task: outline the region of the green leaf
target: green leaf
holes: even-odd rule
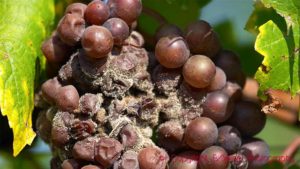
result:
[[[139,31],[143,33],[146,37],[144,38],[147,38],[149,34],[149,37],[153,36],[156,30],[160,25],[160,21],[156,18],[150,15],[146,12],[144,12],[148,9],[149,9],[155,13],[159,14],[161,16],[166,19],[167,22],[170,23],[174,24],[178,26],[184,30],[187,25],[192,22],[198,19],[200,14],[200,9],[209,2],[212,0],[195,0],[191,1],[187,0],[144,0],[142,1],[144,10],[145,10],[139,18],[138,22],[139,24]]]
[[[300,0],[262,0],[262,2],[267,8],[271,7],[279,14],[284,17],[285,21],[287,25],[287,32],[281,29],[271,20],[259,27],[259,33],[256,40],[255,45],[255,50],[264,56],[264,59],[262,65],[256,73],[255,77],[260,84],[259,95],[262,99],[266,99],[264,95],[265,91],[271,88],[280,90],[289,91],[293,94],[298,93],[300,88],[299,85],[300,81],[299,66],[299,44],[300,40],[299,36],[300,16]]]
[[[13,129],[14,136],[13,149],[13,155],[15,156],[19,154],[26,144],[31,144],[35,136],[32,126],[31,116],[34,105],[34,84],[36,75],[36,68],[43,59],[40,50],[41,41],[48,35],[48,30],[51,26],[53,24],[55,11],[54,8],[54,0],[0,0],[0,9],[1,13],[0,22],[0,105],[2,114],[8,117],[10,127]]]

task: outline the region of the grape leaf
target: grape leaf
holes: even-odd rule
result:
[[[53,24],[55,11],[54,8],[54,0],[0,0],[0,9],[1,13],[0,22],[0,105],[2,114],[8,117],[10,127],[13,129],[14,136],[13,147],[13,155],[16,156],[27,144],[31,144],[35,136],[35,134],[32,128],[32,122],[31,117],[34,105],[34,86],[36,74],[36,67],[43,58],[40,51],[40,46],[43,39],[47,36],[52,24]]]
[[[299,83],[300,83],[299,60],[299,45],[300,39],[299,35],[300,17],[300,0],[262,0],[261,2],[268,8],[272,7],[278,14],[284,17],[287,27],[286,31],[281,29],[271,20],[259,27],[259,33],[256,40],[255,45],[255,50],[264,56],[264,60],[255,75],[255,77],[260,84],[259,92],[258,94],[262,99],[266,99],[265,91],[271,88],[280,90],[289,91],[293,94],[298,93],[300,88]]]
[[[273,8],[269,8],[265,7],[263,3],[260,1],[256,1],[254,5],[254,10],[248,20],[246,24],[245,29],[250,32],[257,35],[259,33],[258,28],[265,23],[270,20],[272,20],[282,31],[286,32],[286,28],[287,28],[284,18],[277,13],[276,12]]]

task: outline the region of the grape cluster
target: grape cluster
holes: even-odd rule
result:
[[[266,116],[261,111],[259,105],[242,99],[242,90],[245,79],[238,56],[231,51],[222,49],[217,35],[209,24],[202,20],[190,24],[184,32],[176,26],[171,24],[161,25],[155,35],[156,45],[154,51],[147,50],[143,47],[145,42],[143,36],[135,30],[136,21],[142,10],[142,4],[140,0],[111,0],[107,1],[95,0],[86,5],[81,3],[74,3],[69,5],[51,37],[43,43],[42,50],[47,59],[49,74],[52,78],[43,83],[37,104],[42,110],[39,114],[36,124],[39,136],[46,142],[50,144],[53,155],[51,162],[52,169],[171,169],[242,169],[260,167],[268,161],[260,159],[269,156],[269,149],[267,144],[263,141],[253,137],[263,129],[266,121]]]

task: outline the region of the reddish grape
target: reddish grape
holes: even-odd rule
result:
[[[187,151],[182,153],[181,153],[175,156],[171,161],[169,167],[169,169],[197,169],[199,157],[201,155],[197,152],[191,151]]]
[[[185,41],[182,37],[174,36],[167,36],[169,37],[164,37],[160,39],[156,45],[155,50],[155,55],[160,64],[167,68],[178,68],[184,65],[184,64],[187,60],[189,58],[190,52],[187,45]]]
[[[114,169],[139,169],[138,154],[135,152],[130,150],[128,151],[127,151],[123,154],[121,159],[119,163],[118,162],[116,167],[114,164]]]
[[[99,0],[93,0],[93,1],[89,3],[85,11],[84,15],[84,19],[91,25],[100,25],[102,24],[109,18],[110,14],[109,8],[103,1]]]
[[[192,53],[195,54],[202,54],[212,58],[213,57],[218,53],[221,48],[221,47],[220,43],[216,34],[212,29],[210,25],[205,21],[201,20],[190,24],[187,28],[186,33],[186,39]]]
[[[220,123],[226,121],[231,115],[234,108],[234,103],[231,101],[229,96],[221,91],[214,91],[216,92],[209,93],[206,98],[205,102],[203,104],[203,116],[208,117],[214,121],[216,123]]]
[[[212,81],[209,86],[208,86],[205,88],[209,91],[219,90],[223,88],[226,84],[226,75],[223,70],[218,67],[216,67],[216,73]]]
[[[182,142],[183,138],[184,130],[179,122],[175,121],[168,121],[162,124],[161,124],[157,130],[158,140],[158,145],[170,152],[173,152],[177,150],[182,147]]]
[[[219,52],[215,59],[214,60],[216,65],[222,69],[225,73],[228,81],[234,82],[238,83],[241,87],[243,87],[245,83],[246,77],[242,70],[241,65],[239,58],[234,52],[228,50],[224,50],[220,52]]]
[[[236,71],[241,70],[241,64],[239,58],[239,56],[235,53],[231,51],[227,50],[222,50],[222,51],[218,53],[218,54],[214,59],[215,64],[219,67],[225,72],[229,79],[233,77],[231,76],[234,75]]]
[[[234,101],[235,101],[241,98],[242,94],[242,90],[240,86],[236,83],[228,82],[226,82],[226,84],[222,90],[225,93]]]
[[[67,159],[66,161],[65,159],[61,165],[61,168],[64,169],[79,169],[80,167],[80,166],[79,162],[74,159]]]
[[[186,63],[184,64],[183,71],[183,76],[185,81],[192,86],[196,88],[203,88],[209,86],[215,76],[216,72],[216,68],[214,64],[211,60],[211,59],[203,55],[195,55],[191,57],[190,57]]]
[[[74,158],[80,160],[93,162],[94,160],[95,145],[97,140],[91,137],[90,137],[83,140],[79,141],[75,143],[72,150],[72,154]]]
[[[85,29],[85,23],[84,19],[79,16],[75,14],[66,14],[60,21],[57,27],[57,32],[61,40],[65,43],[71,46],[75,46],[80,40],[83,33]]]
[[[132,125],[128,124],[122,128],[119,134],[121,138],[121,141],[123,145],[125,148],[132,147],[136,144],[138,140],[138,136],[136,130]]]
[[[76,14],[83,18],[84,16],[85,11],[87,7],[88,6],[82,3],[73,3],[69,5],[68,6],[65,11],[65,14],[69,13],[70,14]]]
[[[60,83],[57,78],[56,76],[55,78],[47,80],[47,81],[42,84],[41,89],[43,98],[48,102],[48,103],[53,104],[56,102],[57,98],[57,94],[62,85]]]
[[[48,62],[60,64],[64,62],[70,57],[72,52],[72,48],[61,41],[57,34],[55,34],[50,38],[43,42],[41,49]]]
[[[124,42],[129,36],[129,28],[127,24],[121,19],[117,18],[112,18],[108,20],[103,24],[103,27],[105,27],[110,31],[112,35],[114,40],[114,44],[117,45],[121,46]]]
[[[142,11],[142,4],[141,0],[110,0],[109,2],[109,6],[111,10],[112,14],[111,13],[112,17],[116,17],[120,18],[125,21],[128,25],[130,25],[135,21],[136,21],[138,17]]]
[[[219,137],[218,135],[217,145],[221,146],[222,147],[226,150],[228,154],[232,154],[237,152],[240,149],[242,141],[241,139],[241,135],[239,131],[235,128],[231,126],[227,125],[223,126],[222,126],[218,129]]]
[[[101,166],[91,165],[86,165],[81,168],[82,169],[103,169],[105,168]]]
[[[246,140],[243,144],[241,149],[241,153],[246,156],[249,162],[249,168],[253,168],[260,167],[268,163],[270,155],[270,150],[268,145],[263,141],[259,139],[254,138],[252,139]]]
[[[235,153],[237,154],[230,155],[229,159],[230,161],[231,166],[233,166],[230,168],[235,169],[248,169],[248,163],[249,163],[246,156],[240,153]]]
[[[203,151],[200,155],[199,162],[199,169],[227,169],[227,168],[229,164],[229,160],[228,155],[225,150],[221,147],[217,146],[211,146]]]
[[[230,124],[237,128],[241,133],[244,136],[250,137],[255,135],[259,133],[264,127],[266,122],[266,115],[261,111],[260,107],[256,103],[247,101],[241,101],[237,103],[236,102],[235,108],[233,112],[231,117],[229,119],[229,124]]]
[[[154,147],[148,147],[141,150],[138,155],[138,158],[140,169],[165,169],[169,160],[169,156],[168,155],[164,150]]]
[[[196,150],[202,150],[214,144],[217,140],[218,134],[218,130],[216,125],[211,119],[204,117],[198,117],[190,122],[186,128],[185,131],[184,139],[187,144],[187,145]]]
[[[88,57],[92,58],[93,59],[97,59],[101,58],[106,57],[108,53],[112,50],[113,44],[113,38],[111,33],[107,28],[100,26],[90,26],[84,31],[81,42],[82,46],[86,53]]]
[[[175,25],[171,24],[164,24],[160,26],[156,31],[155,36],[155,40],[158,41],[163,37],[172,36],[183,36],[183,32],[180,29],[180,28]]]
[[[98,162],[106,168],[108,168],[120,157],[122,150],[123,152],[123,147],[121,143],[118,141],[112,138],[101,138],[99,142],[98,142],[96,146],[95,157],[96,161]]]
[[[58,92],[57,93],[57,98],[56,103],[59,109],[63,111],[72,112],[79,107],[79,95],[76,88],[75,87],[71,85],[69,85],[59,88]]]

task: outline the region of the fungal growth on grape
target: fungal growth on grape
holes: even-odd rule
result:
[[[42,139],[50,145],[53,156],[51,163],[51,169],[191,169],[244,169],[263,166],[268,161],[254,161],[250,157],[268,155],[270,149],[265,142],[253,137],[263,129],[267,118],[257,103],[243,100],[241,93],[244,86],[245,76],[242,71],[238,55],[227,49],[223,49],[217,34],[209,23],[203,20],[193,22],[184,31],[171,23],[162,24],[153,36],[156,43],[152,48],[147,46],[143,35],[131,25],[137,21],[142,11],[142,0],[111,0],[107,1],[95,0],[88,4],[78,3],[71,4],[65,9],[65,14],[58,24],[56,30],[49,39],[44,42],[41,48],[48,62],[58,67],[54,75],[42,85],[40,94],[43,102],[36,125],[38,132]],[[237,156],[243,159],[239,162],[232,159]]]

